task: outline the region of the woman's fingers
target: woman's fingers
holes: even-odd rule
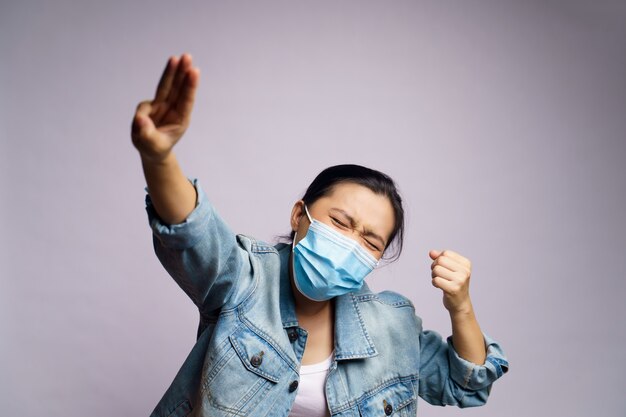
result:
[[[454,283],[439,276],[435,277],[431,280],[431,284],[436,288],[438,288],[442,290],[446,293],[450,291],[450,288],[453,284]]]
[[[438,265],[439,265],[452,271],[464,271],[469,275],[471,272],[471,265],[469,266],[462,262],[448,256],[439,256],[431,265],[431,269]]]
[[[146,117],[150,117],[150,114],[152,110],[152,102],[148,100],[144,100],[137,105],[136,110],[136,115],[144,116]]]
[[[174,56],[170,57],[161,77],[155,96],[151,116],[157,125],[174,123],[184,125],[188,124],[195,97],[195,91],[199,75],[199,70],[192,67],[192,55],[184,53],[179,57]]]
[[[459,273],[446,268],[439,265],[437,265],[432,268],[431,274],[431,278],[440,277],[447,280],[455,280],[459,274]]]
[[[183,120],[183,124],[188,124],[191,113],[194,105],[196,88],[199,80],[199,69],[195,68],[191,68],[187,73],[182,85],[180,93],[177,100],[176,107],[177,111],[181,116]]]
[[[471,264],[470,260],[456,252],[448,249],[445,249],[441,254],[445,256],[453,259],[469,268]]]
[[[138,133],[150,124],[154,125],[150,115],[152,111],[152,102],[148,101],[142,101],[137,105],[135,116],[133,120],[133,133],[137,132]]]
[[[184,80],[185,80],[188,69],[191,68],[192,59],[191,55],[186,53],[182,54],[175,71],[170,89],[167,96],[166,101],[172,105],[176,102],[180,94],[180,90]]]
[[[152,112],[152,102],[148,101],[142,101],[137,107],[135,115],[133,119],[132,130],[132,137],[133,141],[137,142],[138,140],[142,140],[146,138],[151,130],[154,129],[154,124],[149,114]]]
[[[165,101],[169,95],[171,90],[174,77],[179,61],[179,57],[173,56],[169,58],[158,85],[156,92],[154,101],[160,102],[161,101]]]
[[[143,156],[155,160],[161,160],[166,157],[184,133],[188,125],[195,98],[196,87],[199,79],[199,70],[192,67],[192,59],[190,54],[184,54],[179,58],[175,56],[170,57],[162,74],[153,100],[142,101],[137,107],[132,123],[131,137],[135,146]]]

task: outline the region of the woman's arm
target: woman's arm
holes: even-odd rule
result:
[[[192,57],[188,54],[184,54],[180,57],[170,57],[158,85],[154,99],[143,101],[138,105],[133,119],[131,136],[134,145],[139,152],[145,177],[154,208],[163,222],[170,224],[180,223],[189,215],[196,205],[197,196],[194,187],[183,174],[172,150],[189,126],[197,86],[199,79],[199,69],[192,66]]]
[[[421,320],[417,320],[420,331],[420,374],[419,395],[432,405],[453,405],[461,407],[471,407],[485,404],[489,396],[492,383],[509,370],[508,361],[498,343],[482,332],[475,317],[469,294],[469,281],[471,273],[471,264],[468,259],[450,250],[439,251],[431,250],[428,255],[434,260],[432,264],[432,284],[443,291],[443,302],[450,315],[453,334],[444,341],[438,333],[421,329]]]
[[[191,183],[184,175],[173,152],[160,161],[153,161],[142,158],[142,164],[148,190],[154,207],[161,220],[167,224],[178,224],[185,220],[195,207],[197,199],[197,194],[195,189]]]
[[[450,312],[451,323],[452,327],[452,338],[454,347],[458,354],[466,360],[475,364],[482,365],[485,363],[486,355],[486,349],[483,334],[475,317],[473,309],[470,302],[470,308],[466,311],[462,311]]]
[[[132,140],[140,155],[147,184],[146,208],[153,235],[155,253],[166,270],[198,307],[203,320],[216,316],[228,300],[236,300],[237,294],[245,292],[253,282],[253,276],[247,252],[240,245],[236,236],[216,212],[196,179],[190,181],[183,175],[172,149],[188,128],[200,71],[193,67],[191,55],[183,54],[180,58],[171,56],[162,75],[153,100],[141,102],[137,107],[132,124]]]
[[[457,253],[450,250],[438,251],[430,250],[429,255],[434,261],[431,266],[432,272],[432,284],[443,291],[443,302],[450,315],[452,328],[452,338],[455,350],[463,359],[479,365],[485,364],[486,350],[484,338],[475,316],[469,293],[469,282],[471,274],[471,261]]]

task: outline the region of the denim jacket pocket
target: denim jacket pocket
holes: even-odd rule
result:
[[[382,386],[383,387],[375,391],[370,395],[358,402],[359,412],[361,417],[380,416],[409,417],[416,417],[417,407],[417,397],[413,387],[413,383],[409,380],[398,380]]]
[[[212,406],[236,415],[248,415],[278,381],[288,365],[271,344],[249,328],[241,325],[235,332],[230,335],[220,350],[207,374],[203,389],[203,395],[208,399]]]

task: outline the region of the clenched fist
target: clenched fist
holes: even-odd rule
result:
[[[432,285],[443,291],[443,302],[446,309],[451,313],[465,312],[471,310],[471,303],[469,293],[469,285],[471,273],[471,264],[470,260],[453,251],[449,250],[440,251],[432,250],[429,253],[430,258],[434,260],[431,266]]]

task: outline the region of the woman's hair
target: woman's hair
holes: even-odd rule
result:
[[[393,229],[383,253],[383,258],[393,261],[399,257],[402,250],[404,233],[404,211],[401,198],[394,182],[389,176],[379,171],[358,165],[350,164],[343,164],[329,167],[320,172],[307,189],[302,199],[308,207],[319,199],[331,193],[334,186],[340,183],[352,183],[361,185],[366,187],[376,194],[384,196],[388,198],[393,208],[395,221]],[[387,258],[388,249],[393,246],[392,255]],[[290,237],[292,242],[296,234],[292,230]]]

